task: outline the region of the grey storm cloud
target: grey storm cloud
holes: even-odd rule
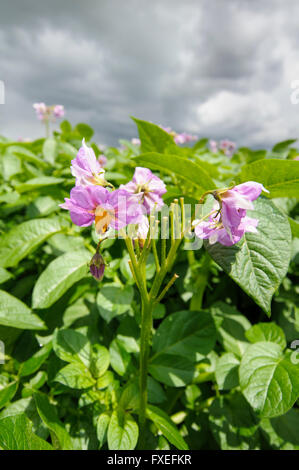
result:
[[[2,4],[0,10],[0,79],[5,83],[6,103],[0,106],[0,133],[12,137],[36,137],[41,134],[40,123],[36,120],[31,104],[37,101],[64,104],[68,119],[73,123],[85,121],[95,128],[97,140],[102,143],[115,144],[119,138],[130,138],[136,135],[135,127],[128,116],[133,115],[173,128],[178,131],[187,131],[217,139],[228,137],[241,145],[251,145],[255,147],[268,147],[280,140],[297,137],[299,122],[299,105],[290,104],[291,82],[299,79],[299,61],[298,52],[299,34],[296,22],[299,14],[299,4],[294,0],[263,0],[183,0],[125,0],[50,0],[11,0]]]

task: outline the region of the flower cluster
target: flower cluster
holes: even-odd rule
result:
[[[250,181],[236,186],[230,189],[219,190],[212,193],[216,200],[215,201],[213,211],[208,215],[208,220],[194,221],[195,233],[198,238],[204,239],[208,239],[210,244],[219,243],[226,246],[230,246],[238,242],[246,232],[257,232],[258,219],[248,217],[246,211],[254,208],[252,202],[258,198],[262,191],[269,192],[259,183]]]
[[[121,185],[119,189],[107,189],[110,185],[105,179],[105,171],[96,157],[92,148],[87,147],[84,140],[76,157],[71,163],[71,171],[76,180],[76,186],[71,190],[70,198],[66,198],[61,207],[70,211],[71,220],[77,225],[84,227],[88,226],[95,222],[96,231],[100,235],[105,234],[109,228],[119,230],[130,224],[138,224],[137,237],[145,238],[148,230],[148,220],[146,215],[154,210],[162,207],[163,203],[162,196],[166,191],[165,184],[147,168],[136,167],[132,181],[125,185]]]
[[[37,103],[33,104],[33,108],[35,109],[38,119],[44,122],[46,121],[50,121],[54,122],[56,118],[60,118],[64,116],[65,113],[63,105],[57,105],[47,106],[45,103],[41,102],[42,103]]]
[[[70,198],[66,198],[61,207],[70,211],[70,215],[74,224],[83,227],[89,226],[95,223],[95,228],[101,239],[108,234],[109,230],[121,230],[129,225],[129,236],[134,239],[145,240],[149,230],[149,222],[148,215],[161,209],[164,203],[162,197],[166,192],[166,187],[163,181],[146,168],[136,167],[132,180],[116,189],[105,179],[105,171],[92,148],[88,147],[83,139],[82,145],[76,157],[71,163],[71,171],[77,182],[70,192]],[[268,192],[262,185],[256,182],[250,181],[233,187],[206,192],[212,194],[215,200],[213,210],[207,216],[193,222],[195,234],[198,238],[208,239],[210,244],[219,243],[226,246],[230,246],[238,242],[246,232],[257,232],[258,220],[247,216],[247,211],[254,208],[252,202],[258,198],[262,191]],[[98,252],[90,266],[90,270],[93,276],[98,279],[102,277],[105,267],[102,259]]]
[[[219,144],[214,140],[210,140],[209,142],[209,146],[212,153],[217,153],[218,151],[222,151],[226,156],[231,157],[233,154],[236,148],[236,144],[233,142],[227,139],[223,140],[221,140]]]
[[[105,180],[105,171],[96,156],[92,148],[88,147],[83,139],[82,145],[76,157],[71,163],[71,171],[76,180],[76,184],[70,193],[70,198],[66,198],[64,203],[60,207],[70,211],[71,220],[77,225],[83,227],[90,226],[94,221],[97,234],[101,236],[107,234],[109,229],[119,230],[131,224],[135,230],[133,238],[146,239],[149,228],[148,215],[154,210],[161,208],[163,204],[162,196],[166,191],[165,184],[147,168],[136,167],[132,181],[125,185],[121,185],[119,189],[106,189],[113,186]],[[90,263],[90,273],[99,281],[103,276],[105,267],[101,255],[97,252]]]
[[[181,133],[177,133],[174,131],[169,127],[165,127],[161,126],[162,129],[166,132],[173,136],[174,140],[177,145],[179,144],[183,144],[198,140],[198,137],[194,135],[189,134],[185,132]]]

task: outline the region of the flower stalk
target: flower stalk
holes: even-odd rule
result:
[[[139,374],[139,394],[140,398],[139,407],[139,430],[140,434],[139,443],[139,448],[144,449],[147,402],[147,385],[148,367],[153,323],[152,314],[154,306],[162,300],[167,292],[172,286],[178,277],[175,273],[160,293],[160,290],[164,280],[174,263],[177,251],[179,247],[184,234],[183,227],[178,221],[178,202],[173,202],[172,224],[170,248],[167,255],[167,250],[166,237],[161,239],[161,253],[160,260],[155,239],[151,237],[151,230],[148,231],[148,236],[141,251],[139,247],[138,242],[134,244],[131,238],[123,234],[123,236],[130,258],[129,265],[140,294],[141,300],[141,318]],[[151,288],[149,291],[146,284],[145,270],[147,257],[151,249],[154,256],[156,268],[156,274]],[[155,225],[154,238],[158,231],[158,224],[156,220]],[[166,220],[162,220],[163,231],[166,229]],[[165,230],[163,236],[165,237]]]
[[[139,379],[139,389],[140,393],[139,410],[139,431],[140,435],[139,448],[144,450],[146,416],[147,402],[147,387],[148,365],[151,338],[153,322],[152,319],[153,302],[146,299],[142,298],[141,325],[140,350]]]

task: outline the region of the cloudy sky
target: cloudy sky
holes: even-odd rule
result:
[[[49,104],[63,103],[71,123],[86,122],[94,127],[99,143],[117,144],[118,138],[130,138],[136,135],[135,127],[128,116],[133,115],[180,131],[187,131],[217,139],[229,137],[240,145],[267,147],[280,140],[299,137],[299,105],[291,104],[292,82],[299,79],[299,32],[298,28],[299,4],[296,0],[125,0],[9,0],[0,4],[0,80],[4,81],[6,103],[0,106],[0,134],[16,138],[20,136],[33,138],[41,135],[41,129],[32,109],[32,102],[43,101]]]

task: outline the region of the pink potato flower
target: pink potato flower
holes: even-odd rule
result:
[[[236,148],[236,144],[233,142],[227,139],[221,141],[219,147],[225,154],[226,156],[231,157],[233,154]]]
[[[214,140],[210,140],[209,143],[210,151],[213,153],[217,153],[218,151],[218,145],[216,141]]]
[[[129,183],[120,186],[120,188],[124,189],[130,193],[135,195],[139,201],[143,204],[148,214],[154,209],[159,210],[164,204],[161,196],[166,192],[166,187],[163,181],[152,173],[149,169],[141,167],[136,167],[134,175],[132,179]]]
[[[185,132],[181,133],[177,133],[170,128],[172,127],[166,127],[160,126],[163,130],[172,136],[174,140],[177,145],[186,143],[198,140],[198,137],[194,135],[189,134]]]
[[[175,135],[174,140],[176,144],[183,144],[198,140],[198,137],[194,135],[189,134],[185,132],[183,132],[183,133]]]
[[[47,113],[47,107],[45,103],[41,102],[39,103],[35,103],[33,104],[33,108],[35,109],[37,116],[39,120],[44,120]]]
[[[103,154],[102,154],[98,156],[98,161],[101,167],[104,168],[102,167],[106,166],[107,162],[107,157]]]
[[[120,189],[111,192],[102,186],[75,186],[71,191],[70,198],[65,198],[65,202],[59,206],[70,211],[71,220],[75,224],[82,227],[90,226],[95,221],[96,232],[101,235],[107,232],[109,227],[118,230],[129,224],[138,223],[142,220],[142,207],[127,191]]]
[[[257,232],[258,220],[247,216],[245,211],[254,209],[252,202],[258,198],[262,191],[269,192],[259,183],[251,181],[238,185],[231,189],[216,191],[214,196],[217,200],[214,205],[214,210],[207,220],[199,221],[194,221],[195,233],[198,238],[204,239],[208,239],[210,244],[219,243],[226,246],[231,246],[238,242],[243,236],[245,232]]]
[[[227,139],[223,140],[221,140],[219,144],[214,140],[210,140],[209,143],[209,147],[211,152],[213,153],[217,153],[218,151],[222,151],[226,156],[231,157],[233,154],[236,148],[236,144],[233,142]]]
[[[91,185],[104,185],[105,181],[104,177],[105,171],[102,167],[101,163],[97,160],[93,149],[89,147],[85,144],[85,140],[83,138],[82,146],[79,150],[76,158],[71,161],[71,171],[72,175],[76,178],[76,186],[83,186],[83,187]]]
[[[142,143],[141,142],[139,138],[132,138],[131,141],[132,144],[138,146]]]
[[[57,105],[47,106],[45,103],[41,102],[39,103],[35,103],[33,104],[33,108],[35,109],[38,119],[45,122],[49,122],[50,121],[55,122],[56,118],[60,118],[64,116],[65,112],[64,107],[63,105]]]
[[[65,113],[64,106],[62,105],[55,105],[53,109],[53,113],[54,117],[59,118],[63,117]]]

